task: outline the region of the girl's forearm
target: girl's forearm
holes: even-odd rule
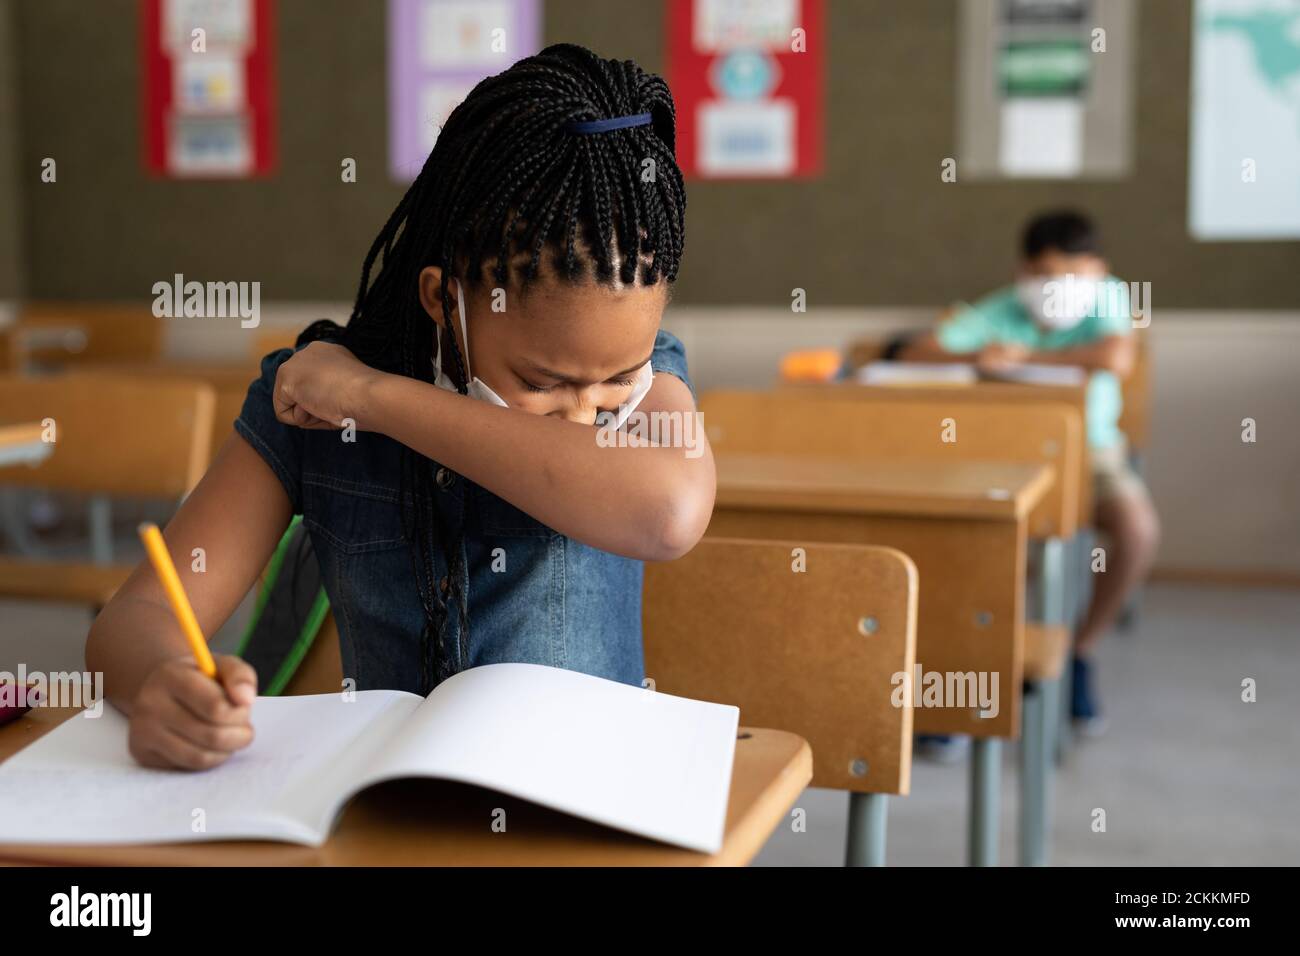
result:
[[[168,607],[140,598],[126,596],[107,605],[97,617],[87,638],[85,655],[87,670],[104,674],[105,697],[119,710],[129,715],[137,693],[149,674],[161,663],[190,653],[174,616]]]
[[[373,381],[361,426],[382,433],[453,470],[509,502],[556,531],[599,549],[645,560],[668,560],[687,552],[703,534],[712,511],[714,491],[713,463],[705,442],[701,456],[689,459],[681,447],[603,447],[597,442],[598,428],[486,404],[404,376],[382,375]]]

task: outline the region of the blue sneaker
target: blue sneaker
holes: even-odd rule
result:
[[[1075,729],[1082,735],[1088,737],[1097,737],[1104,733],[1106,726],[1095,691],[1092,663],[1086,658],[1075,656],[1072,660],[1071,683],[1072,688],[1071,701],[1071,715]]]

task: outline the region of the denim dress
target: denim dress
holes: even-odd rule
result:
[[[642,562],[596,549],[558,533],[516,507],[437,462],[425,460],[434,477],[435,508],[449,540],[462,541],[461,588],[467,597],[468,635],[462,634],[455,607],[450,607],[438,681],[468,667],[503,662],[526,662],[570,669],[635,685],[644,678],[641,632]],[[263,358],[260,377],[252,383],[234,428],[272,468],[309,533],[338,629],[343,672],[360,689],[398,689],[420,694],[420,652],[424,619],[411,552],[403,533],[399,493],[401,444],[378,433],[356,431],[355,441],[344,442],[339,431],[303,429],[277,421],[271,401],[277,370],[294,352],[285,348]],[[690,387],[683,347],[673,335],[659,331],[652,358],[653,371],[678,376]],[[435,582],[445,582],[449,565],[440,548],[434,547]]]

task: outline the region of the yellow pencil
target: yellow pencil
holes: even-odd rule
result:
[[[195,616],[191,605],[183,589],[177,572],[158,527],[154,523],[146,522],[139,525],[138,532],[193,654],[200,668],[207,676],[215,678],[217,674],[215,663]]]

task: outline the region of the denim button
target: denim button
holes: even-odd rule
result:
[[[455,475],[445,467],[440,467],[436,473],[435,480],[440,489],[445,490],[449,489],[454,483],[455,479]]]
[[[444,595],[448,594],[450,587],[449,578],[444,576],[440,582],[440,589]]]

